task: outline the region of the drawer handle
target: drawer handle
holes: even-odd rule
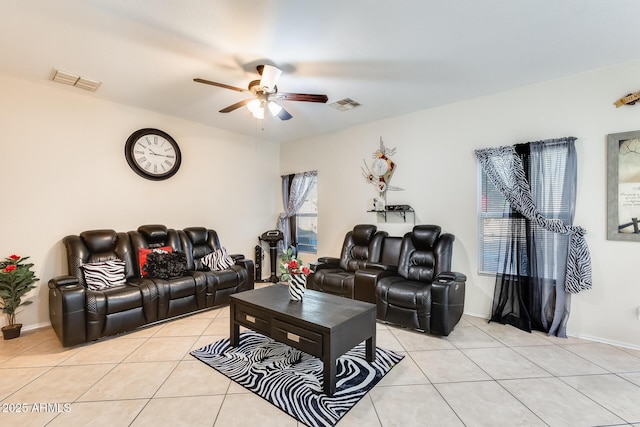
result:
[[[245,315],[245,319],[249,322],[251,323],[255,323],[256,321],[255,317],[249,315]]]
[[[287,339],[291,341],[298,342],[300,341],[300,336],[297,335],[289,332],[287,332]]]

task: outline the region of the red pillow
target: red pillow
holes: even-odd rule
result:
[[[147,276],[147,272],[143,268],[147,261],[147,257],[149,253],[155,252],[166,253],[172,253],[172,247],[168,246],[164,246],[166,247],[162,247],[151,249],[141,248],[138,253],[139,263],[139,270],[142,278],[143,277]]]

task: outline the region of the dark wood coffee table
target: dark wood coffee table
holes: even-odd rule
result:
[[[261,333],[278,341],[320,358],[323,363],[323,387],[326,394],[331,396],[336,392],[336,359],[366,339],[366,360],[372,363],[375,359],[376,338],[376,309],[374,304],[340,297],[311,290],[306,290],[302,302],[289,301],[288,286],[281,284],[275,284],[262,288],[233,294],[230,299],[230,342],[232,346],[239,346],[239,325]]]

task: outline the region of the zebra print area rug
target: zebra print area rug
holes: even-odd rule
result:
[[[337,378],[335,395],[330,397],[323,392],[322,383],[322,360],[252,331],[241,332],[239,347],[230,347],[229,338],[211,344],[191,352],[193,356],[271,403],[299,421],[309,426],[333,426],[405,356],[376,347],[376,359],[372,364],[366,361],[364,344],[359,344],[337,360]]]

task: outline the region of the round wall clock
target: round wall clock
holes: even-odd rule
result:
[[[373,161],[372,169],[373,173],[378,176],[382,176],[386,174],[389,170],[389,164],[387,160],[384,158],[380,157]]]
[[[161,130],[149,128],[145,128],[134,132],[127,140],[125,146],[125,156],[129,165],[136,173],[144,178],[152,180],[162,180],[167,179],[175,175],[181,164],[181,153],[177,142],[169,135]]]

